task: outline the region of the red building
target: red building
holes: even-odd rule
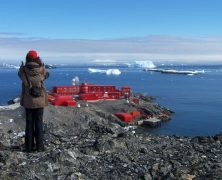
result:
[[[125,98],[129,98],[131,94],[131,88],[127,86],[123,86],[121,89],[121,90],[116,89],[116,87],[111,85],[99,85],[84,83],[83,83],[79,86],[57,86],[53,87],[52,94],[61,95],[66,95],[79,96],[79,99],[88,101],[91,100],[100,100],[105,99],[109,100],[116,99]]]

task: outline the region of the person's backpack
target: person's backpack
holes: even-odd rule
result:
[[[29,89],[29,94],[33,97],[40,97],[41,95],[41,87],[33,86],[32,85],[27,75],[25,70],[24,69],[24,73],[28,83]]]

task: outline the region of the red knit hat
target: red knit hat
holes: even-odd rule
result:
[[[27,54],[26,58],[27,57],[34,59],[38,57],[37,52],[33,50],[30,50]]]

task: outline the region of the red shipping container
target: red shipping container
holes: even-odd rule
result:
[[[64,101],[64,106],[68,106],[75,107],[77,105],[76,101],[72,100],[66,100],[68,101]]]
[[[134,111],[130,113],[133,117],[136,117],[141,115],[142,114],[138,111]]]
[[[131,122],[133,120],[133,116],[131,114],[127,113],[116,113],[115,116],[116,116],[120,119],[125,122]]]
[[[56,100],[55,100],[51,102],[52,105],[57,106],[63,106],[64,105],[64,101]]]
[[[55,95],[55,99],[52,101],[52,105],[59,106],[65,105],[64,104],[64,102],[68,101],[72,101],[72,99],[73,101],[72,96],[67,96],[59,95]]]

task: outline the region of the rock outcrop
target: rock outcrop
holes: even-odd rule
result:
[[[61,107],[48,106],[45,110],[44,118],[45,122],[45,140],[46,150],[42,152],[27,153],[23,152],[25,122],[24,121],[24,111],[22,107],[12,110],[0,110],[0,179],[114,179],[118,180],[123,179],[143,179],[147,180],[152,179],[219,179],[222,175],[222,135],[218,135],[210,137],[189,137],[163,136],[139,134],[135,133],[134,126],[129,126],[122,122],[116,117],[111,114],[119,110],[124,111],[139,107],[145,109],[151,114],[159,115],[162,111],[169,111],[153,103],[150,98],[142,100],[140,106],[134,104],[124,103],[118,107],[118,102],[113,102],[111,106],[105,102],[101,102],[93,103],[88,105],[82,104],[81,108]]]

